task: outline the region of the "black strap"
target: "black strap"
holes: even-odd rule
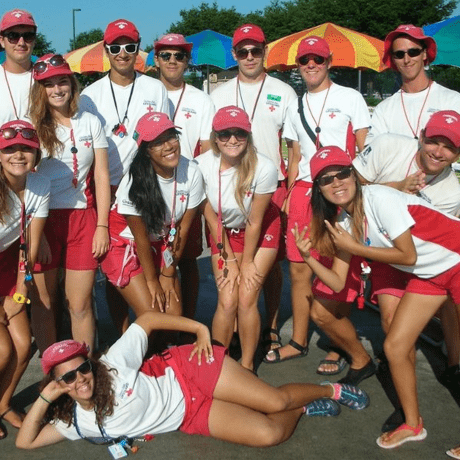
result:
[[[306,132],[315,146],[316,148],[316,143],[317,137],[312,130],[308,124],[305,117],[302,96],[298,96],[298,113],[299,113],[302,124]],[[322,144],[320,142],[318,148],[322,148]]]

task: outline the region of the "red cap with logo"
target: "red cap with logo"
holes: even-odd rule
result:
[[[68,75],[72,75],[73,73],[69,65],[65,59],[61,55],[47,54],[42,57],[36,61],[36,62],[33,66],[32,72],[34,80],[39,81],[47,79],[55,76]]]
[[[66,340],[52,344],[46,349],[42,356],[41,363],[44,374],[48,375],[55,366],[78,356],[88,357],[89,348],[86,344],[71,340]]]
[[[104,44],[112,44],[116,40],[121,37],[125,37],[134,42],[137,43],[140,41],[140,37],[139,32],[135,25],[131,22],[127,20],[123,19],[118,19],[108,24],[104,34]]]
[[[15,121],[10,121],[4,124],[0,127],[0,149],[6,148],[12,145],[23,145],[38,149],[40,149],[40,145],[37,133],[33,125],[23,120],[13,120]],[[29,133],[22,133],[22,129],[26,129]],[[16,135],[14,135],[14,131],[16,131]]]
[[[427,60],[426,64],[433,62],[435,60],[437,52],[437,46],[435,40],[431,37],[425,35],[422,28],[409,24],[406,25],[401,25],[387,35],[384,42],[384,51],[383,60],[384,64],[396,70],[398,69],[394,64],[391,57],[393,41],[400,35],[406,35],[414,39],[425,42],[427,54]]]
[[[148,142],[152,141],[169,129],[180,128],[174,124],[166,114],[159,112],[153,112],[144,115],[139,120],[136,126],[133,136],[134,140],[136,141],[138,146],[144,141]]]
[[[186,42],[184,36],[180,34],[176,34],[170,33],[172,34],[167,34],[163,36],[157,41],[154,44],[155,53],[163,48],[174,47],[178,47],[184,49],[188,53],[190,53],[193,46],[193,43]]]
[[[232,47],[234,48],[241,42],[245,40],[252,40],[256,42],[264,44],[266,41],[265,36],[263,30],[259,26],[252,24],[244,24],[235,30],[233,37]]]
[[[329,45],[326,40],[320,37],[316,36],[308,36],[301,41],[298,48],[296,57],[296,61],[301,57],[306,55],[311,54],[323,57],[327,59],[331,54]]]
[[[212,126],[213,130],[218,132],[224,130],[232,128],[239,128],[249,133],[251,132],[251,125],[248,114],[242,109],[238,107],[234,106],[229,106],[221,108],[217,111],[213,119]]]
[[[351,157],[344,151],[340,148],[336,146],[326,146],[319,149],[311,159],[310,163],[311,177],[313,182],[318,176],[326,167],[331,166],[351,166],[352,162]]]
[[[451,110],[447,110],[443,111],[438,111],[431,116],[425,127],[424,136],[429,138],[438,136],[442,136],[450,140],[456,148],[460,148],[460,115],[458,112]]]
[[[24,10],[16,9],[5,13],[2,18],[0,24],[0,33],[10,28],[17,26],[31,26],[37,29],[37,27],[33,17],[30,13]]]

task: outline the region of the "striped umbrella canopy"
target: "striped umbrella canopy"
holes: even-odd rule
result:
[[[286,36],[268,44],[268,52],[266,56],[266,66],[267,70],[288,70],[296,67],[295,58],[299,44],[304,38],[314,35],[324,38],[329,44],[332,54],[332,67],[368,68],[379,72],[387,68],[382,61],[384,49],[384,42],[376,38],[330,23],[325,23],[320,25]]]
[[[437,48],[437,53],[436,58],[432,65],[450,65],[460,67],[460,49],[459,45],[460,41],[460,16],[456,16],[434,24],[428,25],[423,28],[425,34],[432,37],[436,40]]]
[[[108,58],[104,49],[103,40],[70,52],[64,55],[64,57],[68,63],[72,71],[78,73],[83,74],[95,72],[107,72],[110,68],[110,63]],[[140,50],[136,60],[135,69],[141,72],[145,72],[145,62],[147,55],[144,51]]]

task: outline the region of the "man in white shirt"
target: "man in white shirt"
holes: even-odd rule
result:
[[[2,102],[0,106],[0,125],[12,120],[23,120],[28,116],[29,108],[29,94],[32,83],[32,66],[31,57],[36,40],[37,27],[31,14],[25,10],[15,9],[4,13],[0,23],[0,45],[4,48],[6,58],[0,70],[0,98]]]

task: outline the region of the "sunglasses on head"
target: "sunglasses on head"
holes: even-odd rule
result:
[[[411,58],[419,56],[424,50],[423,48],[411,48],[406,51],[405,50],[401,50],[393,51],[392,54],[393,58],[399,60],[404,58],[406,53]]]
[[[36,32],[32,32],[30,31],[21,33],[19,32],[12,31],[1,34],[12,44],[16,44],[19,42],[20,38],[23,38],[26,43],[32,43],[36,38]]]
[[[121,53],[122,49],[123,50],[128,54],[135,54],[138,50],[139,43],[130,43],[128,44],[122,44],[124,45],[117,44],[105,45],[107,50],[110,54],[115,56]]]
[[[158,56],[164,61],[169,62],[169,61],[173,55],[175,59],[175,60],[179,62],[183,62],[187,57],[187,53],[179,51],[174,53],[168,52],[162,52],[158,53]]]
[[[32,129],[28,128],[7,128],[0,130],[0,135],[4,138],[2,139],[9,140],[14,138],[19,134],[21,134],[21,138],[29,140],[35,138],[37,135],[36,131]]]
[[[238,59],[245,59],[247,58],[249,54],[251,54],[253,58],[261,58],[263,55],[264,49],[259,47],[255,47],[251,48],[242,48],[238,50],[234,51]]]
[[[336,174],[332,175],[324,175],[320,177],[317,181],[320,186],[326,186],[332,184],[336,178],[339,180],[343,180],[347,179],[352,175],[352,171],[353,171],[351,167],[348,167],[344,168]]]
[[[316,65],[321,65],[325,63],[326,59],[324,57],[316,55],[304,55],[306,56],[302,56],[298,59],[298,63],[301,65],[306,65],[311,61],[309,60],[313,60]]]
[[[56,382],[63,381],[67,384],[70,384],[76,381],[77,377],[77,371],[81,374],[87,374],[91,372],[92,368],[91,361],[88,359],[75,369],[70,371],[55,379]]]
[[[47,70],[49,66],[56,67],[61,67],[66,65],[67,64],[64,58],[60,55],[55,55],[50,58],[44,61],[41,61],[34,64],[33,69],[34,73],[37,75],[43,74]]]
[[[220,142],[228,142],[231,138],[233,136],[235,137],[237,141],[243,141],[247,139],[249,134],[249,133],[243,130],[237,129],[239,130],[226,130],[215,133]]]

